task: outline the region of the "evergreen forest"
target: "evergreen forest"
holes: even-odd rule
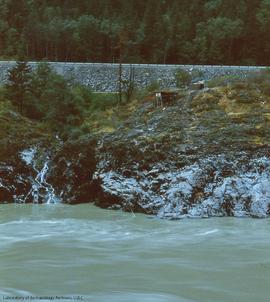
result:
[[[61,61],[98,62],[156,63],[163,64],[214,64],[247,65],[269,65],[270,51],[270,0],[117,0],[0,0],[0,59],[5,60],[15,59]]]

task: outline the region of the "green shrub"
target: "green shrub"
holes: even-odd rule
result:
[[[109,108],[117,106],[118,102],[118,100],[117,93],[97,93],[97,92],[92,94],[90,104],[90,111],[103,111]]]
[[[91,105],[91,101],[93,97],[94,99],[94,94],[90,88],[86,86],[78,84],[75,85],[71,87],[73,95],[75,96],[82,99],[82,101],[80,102],[84,103],[85,108],[86,107],[88,107]]]
[[[191,84],[192,76],[188,71],[181,69],[175,73],[176,86],[179,88],[182,87],[186,87]]]
[[[145,89],[144,89],[146,93],[147,95],[147,93],[151,93],[155,91],[160,89],[160,83],[157,81],[153,81],[148,85],[147,85]]]
[[[3,102],[5,102],[7,98],[6,97],[7,91],[6,93],[6,88],[4,86],[0,86],[0,103]]]
[[[203,73],[204,74],[202,70],[196,68],[192,70],[191,73],[191,78],[194,79],[198,78],[198,79],[203,77]]]
[[[79,87],[71,87],[63,77],[55,73],[51,68],[49,64],[44,62],[40,63],[34,71],[30,70],[27,64],[18,62],[10,72],[8,85],[6,85],[7,95],[11,101],[20,111],[24,115],[29,118],[45,122],[50,125],[53,130],[60,132],[64,130],[66,125],[70,125],[72,127],[78,127],[82,122],[84,113],[89,105],[91,93],[87,88]]]

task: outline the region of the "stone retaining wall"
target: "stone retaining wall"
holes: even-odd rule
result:
[[[161,87],[175,87],[175,73],[180,69],[191,71],[195,69],[201,71],[201,78],[208,80],[217,76],[230,75],[239,75],[244,77],[252,71],[256,71],[265,68],[264,66],[223,66],[197,65],[171,65],[139,64],[132,64],[135,71],[135,80],[137,87],[141,88],[149,85],[151,82],[156,81],[160,82]],[[62,75],[67,79],[79,82],[90,87],[95,91],[108,92],[117,90],[117,85],[119,69],[119,64],[99,63],[69,63],[51,62],[50,64],[56,72]],[[7,70],[14,66],[15,62],[11,61],[0,61],[0,83],[6,82]],[[126,79],[129,77],[130,68],[131,64],[123,64],[123,78]],[[33,62],[28,63],[34,68],[39,63]]]

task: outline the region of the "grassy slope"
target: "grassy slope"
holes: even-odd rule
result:
[[[32,145],[39,144],[42,142],[49,142],[51,136],[49,132],[41,127],[41,125],[30,120],[22,116],[17,112],[14,109],[8,101],[0,100],[0,143],[1,147],[0,152],[0,161],[8,160],[11,155],[24,148]]]
[[[183,91],[177,102],[173,103],[164,110],[155,107],[154,99],[150,97],[137,98],[125,105],[117,105],[115,95],[99,95],[95,97],[95,102],[85,116],[81,129],[83,134],[92,133],[98,135],[118,133],[125,135],[136,128],[145,131],[145,135],[138,135],[137,139],[145,144],[159,143],[163,146],[182,143],[188,145],[192,148],[201,145],[217,144],[227,146],[231,144],[251,143],[257,145],[270,144],[270,134],[268,130],[270,125],[270,97],[267,81],[248,81],[240,81],[214,88],[193,95],[188,91]],[[18,150],[27,145],[42,142],[51,142],[52,134],[46,125],[31,121],[17,113],[7,100],[0,99],[0,141],[1,145],[0,160],[7,158],[11,150]],[[147,132],[149,128],[154,127],[155,131]]]
[[[116,159],[114,169],[128,161],[136,162],[143,166],[162,161],[172,162],[180,166],[191,163],[198,158],[229,151],[232,157],[239,151],[254,150],[270,144],[270,96],[266,82],[260,82],[245,80],[201,91],[183,91],[178,100],[172,103],[165,108],[156,108],[153,100],[144,99],[133,104],[132,111],[121,121],[119,129],[110,129],[110,134],[105,136],[104,151],[113,154]],[[120,113],[113,110],[110,119],[118,118]],[[124,106],[117,109],[125,111]]]

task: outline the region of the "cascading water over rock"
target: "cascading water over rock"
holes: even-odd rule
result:
[[[33,148],[22,151],[20,155],[22,160],[29,166],[31,166],[36,174],[35,176],[30,176],[31,188],[25,197],[20,201],[26,204],[29,200],[35,203],[45,203],[49,204],[52,203],[56,203],[60,201],[60,198],[56,196],[55,191],[52,185],[47,182],[47,178],[49,170],[49,158],[47,157],[44,162],[41,169],[38,169],[37,160],[36,158],[37,154],[37,149]]]

